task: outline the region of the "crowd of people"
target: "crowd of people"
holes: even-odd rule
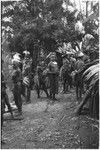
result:
[[[37,91],[37,95],[39,99],[40,97],[41,90],[44,91],[48,99],[53,101],[53,102],[57,100],[56,98],[56,94],[58,94],[59,90],[59,80],[62,84],[63,89],[63,93],[65,93],[68,91],[69,87],[70,89],[75,86],[76,82],[75,79],[75,75],[81,70],[85,63],[86,63],[90,60],[88,59],[82,59],[84,58],[84,54],[81,52],[78,53],[77,57],[74,57],[74,55],[65,55],[63,58],[63,64],[60,69],[59,67],[57,57],[55,52],[52,52],[50,56],[49,57],[49,61],[48,65],[45,61],[46,60],[39,61],[39,62],[36,68],[35,74],[33,76],[32,69],[32,58],[30,57],[30,53],[27,51],[24,52],[25,56],[23,60],[21,60],[20,55],[21,54],[15,53],[17,54],[13,56],[12,62],[13,72],[11,76],[13,84],[13,91],[12,89],[15,104],[18,110],[18,115],[22,115],[22,95],[25,97],[26,103],[31,103],[31,91],[33,88]],[[2,124],[0,125],[3,125],[3,115],[5,111],[5,105],[7,105],[8,109],[11,114],[12,118],[14,118],[13,112],[11,106],[9,102],[9,99],[7,94],[6,89],[7,88],[3,71],[2,72],[2,91],[1,96],[2,94],[1,101],[1,122]],[[3,65],[3,61],[2,59],[2,63]]]

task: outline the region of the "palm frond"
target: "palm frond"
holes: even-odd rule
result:
[[[96,84],[100,82],[99,81],[98,75],[97,77],[92,79],[89,85],[91,86],[89,87],[93,86],[91,87],[95,87]]]
[[[89,80],[92,76],[92,78],[96,76],[100,76],[98,75],[99,73],[99,64],[95,64],[97,65],[93,65],[86,70],[83,74],[83,78],[84,76],[85,80]]]
[[[83,83],[85,80],[85,82],[87,86],[85,93],[85,94],[82,101],[78,107],[76,111],[77,114],[80,114],[84,105],[85,105],[90,98],[91,96],[91,100],[93,103],[88,102],[90,103],[90,106],[89,107],[94,109],[92,111],[91,109],[91,114],[95,114],[94,110],[96,111],[98,109],[96,105],[94,104],[99,102],[98,101],[97,95],[99,91],[99,63],[95,62],[91,64],[88,64],[88,66],[85,66],[83,74],[82,78],[83,76]],[[97,116],[98,118],[98,113]]]
[[[88,82],[92,80],[92,79],[99,78],[99,73],[97,72],[93,74],[92,73],[88,73],[85,77],[85,80],[83,81]]]

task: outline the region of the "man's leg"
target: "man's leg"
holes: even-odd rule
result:
[[[31,102],[30,98],[31,92],[30,87],[26,87],[27,89],[27,99],[26,100],[27,102]]]
[[[76,95],[77,101],[79,98],[79,89],[77,84],[76,86]]]
[[[47,96],[48,98],[49,96],[47,89],[43,89]]]
[[[37,91],[38,98],[40,98],[40,90],[38,86]]]
[[[2,130],[4,119],[3,115],[5,110],[5,99],[4,101],[3,97],[1,97],[1,144],[5,144],[5,140],[2,136]]]
[[[15,104],[17,107],[19,114],[22,110],[22,107],[21,109],[22,104],[21,93],[21,89],[18,88],[18,86],[16,86],[14,87],[14,91],[13,95],[14,93],[14,98]]]
[[[5,102],[3,98],[1,100],[1,129],[3,125],[3,120],[4,120],[3,116],[5,109]]]
[[[63,91],[65,94],[65,91],[66,83],[64,79],[63,84]]]
[[[18,110],[18,96],[14,91],[14,98],[15,104]]]
[[[13,116],[12,109],[10,103],[9,104],[9,99],[7,93],[5,95],[5,104],[7,105],[8,109],[11,114],[12,118]]]
[[[38,97],[39,99],[40,97],[40,88],[41,84],[40,86],[40,81],[39,78],[36,84],[36,89]]]
[[[21,91],[21,85],[18,85],[18,110],[21,115],[22,113],[22,104]]]
[[[68,86],[66,90],[66,87],[67,81],[68,80],[64,79],[63,88],[64,93],[65,93],[67,89],[68,92]]]
[[[52,79],[53,79],[52,74],[49,76],[50,84],[50,99],[54,98],[53,97],[53,90]]]
[[[79,98],[83,97],[82,96],[83,89],[82,84],[79,88]]]
[[[69,76],[69,82],[70,90],[72,87],[72,78],[73,77]]]
[[[21,93],[19,93],[18,100],[18,110],[21,115],[22,113],[22,104]]]
[[[46,85],[45,86],[45,81],[44,81],[40,84],[42,84],[42,87],[47,96],[48,98],[49,96]]]
[[[21,86],[22,86],[21,94],[25,97],[25,85],[22,84]]]
[[[52,86],[52,90],[53,98],[54,101],[57,100],[55,97],[56,92],[57,88],[57,78],[56,74],[53,74]]]
[[[14,96],[16,106],[17,106],[19,114],[22,114],[22,102],[21,95],[22,94],[18,93],[19,94]]]
[[[1,129],[3,125],[3,112],[1,110]]]

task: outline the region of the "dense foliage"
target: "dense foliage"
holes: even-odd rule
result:
[[[96,32],[98,28],[98,18],[93,18],[92,20],[84,21],[84,17],[82,13],[77,11],[73,4],[68,0],[23,0],[19,1],[2,1],[2,20],[1,18],[2,26],[2,52],[9,51],[8,53],[13,52],[18,52],[22,54],[25,49],[27,49],[31,54],[33,62],[33,68],[35,68],[37,64],[37,60],[42,48],[45,55],[46,55],[50,52],[57,50],[59,46],[62,46],[64,42],[67,43],[71,42],[73,49],[75,48],[75,45],[74,45],[76,41],[82,41],[83,35],[84,34],[78,34],[78,33],[75,29],[75,23],[80,20],[83,20],[83,24],[85,28],[85,34],[86,34],[90,35],[87,37],[93,37],[91,38],[86,38],[85,40],[85,35],[83,42],[82,49],[84,53],[90,56],[91,61],[96,59],[99,55],[99,34]],[[93,80],[92,89],[90,90],[92,94],[91,97],[95,94],[94,98],[94,103],[96,98],[95,97],[98,93],[94,93],[98,90],[98,81],[97,79],[95,84],[95,77],[94,71],[97,66],[93,66],[92,71],[90,67],[89,69],[90,75],[88,72],[87,78],[88,76],[88,80],[92,82],[91,77]],[[97,5],[93,8],[93,12],[97,12],[96,13],[98,17],[98,6],[97,8],[98,2]],[[5,72],[7,72],[7,68],[9,68],[9,64],[7,63],[6,67]],[[89,88],[91,87],[89,81]],[[96,83],[96,87],[94,91],[94,88]],[[98,76],[96,76],[97,78],[98,80]],[[6,55],[5,53],[3,54]]]
[[[70,1],[56,0],[23,0],[21,1],[2,1],[2,41],[6,36],[6,38],[9,43],[9,50],[12,51],[16,51],[20,53],[21,53],[26,49],[30,51],[31,52],[31,56],[33,56],[33,60],[36,60],[41,49],[41,48],[45,51],[46,55],[48,52],[55,51],[58,47],[58,46],[63,44],[63,42],[72,42],[72,43],[78,39],[82,40],[82,36],[78,34],[75,30],[75,24],[78,20],[83,19],[82,13],[77,11],[74,6]],[[96,27],[94,26],[94,22],[89,20],[88,22],[84,23],[86,33],[93,34],[94,37],[95,35],[96,43],[98,40],[98,36],[97,34],[93,32]],[[86,51],[86,46],[85,49]]]
[[[73,5],[69,2],[70,1],[66,2],[66,8],[67,9],[63,8],[63,0],[45,0],[47,1],[41,0],[36,0],[32,1],[26,0],[21,0],[23,1],[6,2],[2,2],[2,32],[6,34],[7,39],[8,37],[10,51],[16,51],[21,53],[26,49],[30,51],[33,56],[35,61],[42,47],[44,49],[45,53],[56,50],[60,43],[72,41],[75,37],[73,36],[75,35],[74,24],[76,20],[75,16],[76,10],[70,11],[67,6],[71,6],[73,9]],[[10,17],[10,21],[4,21],[5,17]]]

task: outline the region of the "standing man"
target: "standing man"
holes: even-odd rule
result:
[[[4,121],[3,115],[4,115],[4,112],[5,112],[5,105],[7,105],[8,109],[11,114],[11,116],[14,119],[13,112],[12,112],[12,109],[10,103],[9,103],[9,98],[8,98],[8,95],[7,95],[6,88],[7,88],[6,83],[4,78],[4,74],[2,69],[2,72],[1,72],[1,132],[2,132],[3,122]],[[1,139],[1,142],[3,144],[5,143],[5,139]],[[1,67],[3,67],[3,64],[4,63],[2,59],[2,64],[1,64],[2,66]],[[3,69],[3,68],[2,68]]]
[[[77,56],[77,60],[75,66],[76,71],[77,71],[81,70],[84,65],[83,56],[85,55],[81,52],[79,52]]]
[[[6,87],[7,89],[6,84],[4,80],[4,76],[2,71],[1,76],[1,81],[2,79],[1,87],[2,85],[1,89],[2,88],[1,92],[1,96],[2,102],[4,105],[3,105],[5,109],[5,103],[7,105],[8,109],[11,114],[12,119],[13,117],[13,115],[11,105],[10,105],[8,96],[6,92]]]
[[[45,63],[44,61],[40,61],[39,65],[37,67],[36,73],[38,76],[38,83],[36,83],[36,87],[38,96],[39,99],[40,95],[40,89],[44,90],[44,91],[46,94],[48,98],[49,96],[46,85],[45,77],[44,72],[46,68]]]
[[[58,76],[59,74],[58,69],[58,65],[56,61],[56,54],[54,53],[55,54],[51,54],[50,59],[50,63],[48,65],[49,71],[48,76],[49,74],[50,84],[50,98],[54,100],[56,100],[55,95],[57,92],[58,94]]]
[[[22,78],[21,71],[18,66],[16,62],[15,63],[14,61],[13,66],[12,80],[13,82],[13,91],[14,99],[16,106],[17,106],[19,115],[22,115],[22,105],[21,92],[22,88],[21,90],[22,85],[21,87],[22,82]]]
[[[1,128],[3,125],[3,115],[5,111],[5,105],[7,105],[8,109],[11,114],[11,117],[14,118],[12,111],[11,105],[10,105],[8,96],[6,92],[6,87],[7,89],[5,79],[4,78],[4,74],[2,70],[1,75]],[[2,64],[1,64],[3,68],[3,63],[4,63],[2,59]]]
[[[76,72],[74,79],[75,81],[76,91],[76,95],[77,99],[80,98],[81,98],[83,89],[83,85],[80,74],[81,71],[84,66],[84,63],[83,58],[84,54],[81,52],[79,52],[77,56],[77,60],[75,66],[75,70],[76,68],[75,72]]]
[[[71,69],[71,71],[74,71],[75,70],[75,66],[76,60],[72,54],[70,57]]]
[[[71,72],[71,66],[69,61],[67,60],[69,59],[64,59],[63,61],[63,65],[60,70],[60,76],[63,82],[63,91],[65,94],[67,90],[68,92],[68,86],[69,84],[71,89],[71,86],[72,81]],[[67,89],[66,87],[67,84]]]
[[[25,57],[23,61],[23,71],[22,69],[23,80],[25,91],[24,90],[25,93],[26,103],[30,103],[31,101],[30,97],[31,95],[31,82],[32,70],[31,69],[32,61],[30,57],[30,52],[26,51],[24,51]]]
[[[3,115],[5,111],[5,106],[6,104],[10,113],[11,113],[11,117],[14,118],[11,106],[9,102],[9,100],[8,96],[6,92],[6,87],[7,89],[6,84],[4,80],[4,76],[2,71],[1,76],[1,129],[3,125]]]

